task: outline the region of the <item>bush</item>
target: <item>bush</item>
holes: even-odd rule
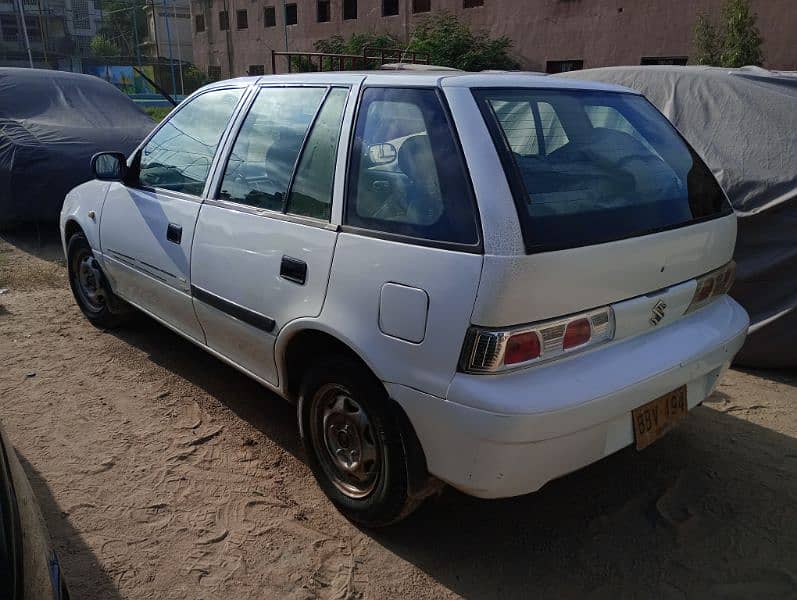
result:
[[[171,111],[173,107],[163,107],[157,106],[155,107],[149,106],[144,108],[145,112],[157,123],[160,123]]]
[[[119,57],[121,53],[119,48],[114,44],[110,40],[107,36],[102,33],[98,33],[90,40],[90,46],[91,54],[96,57],[104,58]]]
[[[719,26],[715,25],[705,13],[699,14],[694,32],[694,42],[696,50],[696,62],[700,64],[727,67],[740,67],[750,65],[760,66],[763,62],[762,39],[756,24],[757,17],[752,11],[748,0],[726,0],[721,11]]]
[[[411,33],[409,43],[405,46],[401,41],[387,33],[371,33],[353,34],[348,40],[339,35],[317,41],[314,45],[316,51],[325,53],[361,55],[366,47],[374,50],[403,48],[408,51],[428,55],[431,64],[473,71],[492,69],[519,69],[519,64],[509,54],[514,43],[507,37],[491,38],[484,32],[473,30],[451,13],[441,12],[429,16],[422,20]],[[293,57],[292,68],[299,71],[318,70],[318,59],[309,60],[304,57]],[[324,59],[323,70],[339,68],[332,58]],[[360,63],[354,65],[352,61],[345,61],[345,68],[360,67]],[[372,62],[364,68],[378,68],[378,61]]]
[[[490,38],[485,32],[473,30],[451,13],[443,12],[426,16],[413,31],[410,37],[409,50],[425,53],[429,55],[430,63],[470,71],[479,71],[489,69],[518,69],[519,65],[509,54],[513,44],[512,40],[505,36]]]

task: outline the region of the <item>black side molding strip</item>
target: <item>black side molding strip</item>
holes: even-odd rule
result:
[[[193,285],[191,285],[191,296],[204,303],[230,315],[237,319],[266,332],[272,332],[275,326],[275,320],[271,318],[240,306]]]

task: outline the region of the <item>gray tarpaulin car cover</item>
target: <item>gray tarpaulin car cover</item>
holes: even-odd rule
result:
[[[124,94],[112,85],[94,76],[38,69],[0,68],[0,227],[25,222],[57,220],[64,197],[71,188],[91,178],[90,159],[95,152],[111,150],[130,153],[154,126],[154,122]]]
[[[728,69],[705,67],[657,67],[616,67],[586,70],[568,73],[571,78],[615,83],[640,91],[660,109],[705,160],[727,193],[739,219],[739,228],[735,258],[737,262],[737,280],[731,293],[750,313],[752,323],[748,340],[737,358],[737,364],[753,367],[797,367],[797,78],[794,74],[770,72],[759,68]]]

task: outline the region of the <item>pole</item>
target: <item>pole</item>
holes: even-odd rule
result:
[[[47,51],[48,41],[48,37],[46,34],[44,25],[45,21],[43,14],[45,14],[42,5],[41,0],[38,0],[38,9],[39,19],[38,17],[39,30],[42,41],[42,46],[45,64],[48,64],[48,56]]]
[[[34,68],[27,29],[22,2],[22,0],[15,0],[18,8],[25,46],[29,60],[29,64],[30,68]]]
[[[141,67],[142,65],[141,60],[139,38],[138,39],[137,11],[137,7],[134,1],[132,8],[133,33],[136,56],[138,66]]]
[[[173,12],[176,29],[177,44],[178,60],[179,72],[180,78],[181,94],[185,96],[183,74],[181,45],[179,21],[178,20],[176,6],[176,1],[172,0]]]
[[[176,81],[173,57],[173,50],[170,31],[169,18],[166,0],[162,0],[164,9],[167,37],[171,75],[172,85],[172,94],[176,94]]]
[[[285,51],[288,52],[288,34],[287,25],[286,4],[286,0],[282,0],[282,5],[283,11],[282,9],[284,36]],[[290,56],[289,59],[290,61]]]

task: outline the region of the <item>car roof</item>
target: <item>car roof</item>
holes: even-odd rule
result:
[[[521,87],[550,89],[616,92],[639,94],[639,92],[618,85],[572,79],[555,78],[535,73],[521,72],[492,72],[474,73],[461,71],[439,70],[379,70],[375,71],[339,71],[296,73],[251,77],[243,77],[209,84],[206,89],[231,85],[241,86],[259,84],[311,84],[315,83],[334,84],[352,84],[364,82],[373,85],[428,86],[480,88],[510,88]]]

